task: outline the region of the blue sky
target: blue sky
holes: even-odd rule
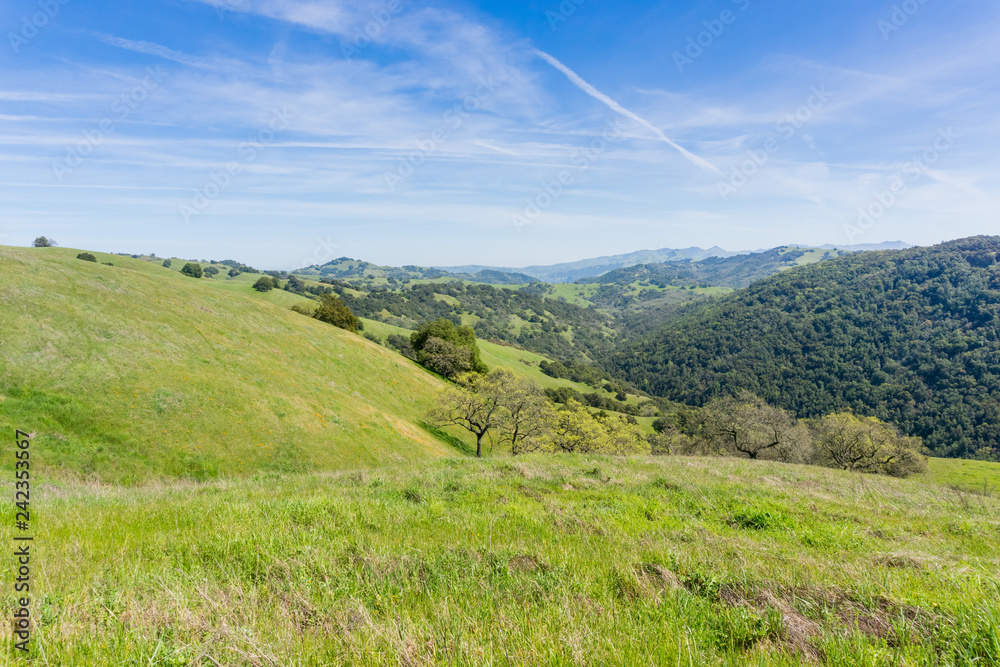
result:
[[[288,268],[345,255],[385,264],[543,264],[647,248],[719,245],[733,251],[791,243],[869,243],[898,239],[922,245],[968,235],[997,233],[1000,185],[1000,6],[993,0],[807,3],[787,1],[621,2],[578,0],[523,2],[276,0],[9,0],[0,7],[0,197],[0,244],[25,245],[42,233],[72,247],[201,258],[235,258],[258,266]]]

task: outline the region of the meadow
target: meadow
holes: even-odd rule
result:
[[[0,247],[0,315],[5,323],[0,354],[0,427],[35,433],[39,462],[102,481],[137,484],[157,477],[203,479],[273,470],[338,469],[419,461],[462,454],[453,435],[433,431],[424,424],[425,414],[445,382],[398,354],[358,336],[291,311],[277,299],[297,296],[277,291],[262,295],[235,281],[230,286],[221,278],[196,280],[146,261],[97,253],[99,262],[112,261],[115,266],[77,260],[75,250],[57,248],[19,249]]]
[[[964,496],[929,484],[775,463],[677,457],[621,459],[566,455],[478,460],[463,458],[388,468],[313,474],[262,474],[249,478],[122,487],[49,476],[39,488],[36,512],[37,607],[32,665],[693,665],[986,665],[1000,662],[1000,501],[982,496]],[[14,661],[10,639],[5,635],[3,653]],[[12,612],[11,594],[3,595],[4,613]],[[3,559],[4,578],[10,580],[10,559]],[[4,524],[0,539],[10,540],[12,530]]]

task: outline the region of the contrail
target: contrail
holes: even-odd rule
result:
[[[546,53],[539,50],[534,50],[535,54],[563,73],[573,83],[583,91],[606,105],[614,111],[635,121],[647,128],[663,141],[678,151],[691,162],[705,170],[721,176],[725,176],[719,169],[706,160],[690,152],[670,139],[658,128],[636,114],[626,109],[609,97],[599,91],[558,60]]]

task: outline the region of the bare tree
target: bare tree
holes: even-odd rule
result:
[[[741,392],[738,396],[716,399],[707,406],[704,428],[704,435],[716,450],[757,459],[764,453],[782,460],[796,460],[800,449],[807,446],[808,434],[787,411],[768,404],[758,397],[747,392]]]
[[[488,376],[470,372],[459,377],[456,386],[450,387],[439,397],[437,405],[432,409],[430,417],[438,425],[453,425],[464,429],[476,436],[476,456],[482,458],[482,439],[493,429],[499,425],[503,417],[504,402],[503,384],[494,377],[495,371]]]
[[[552,416],[552,410],[547,399],[539,386],[530,379],[517,377],[505,369],[498,369],[490,373],[491,377],[503,374],[502,378],[504,397],[502,403],[504,409],[498,430],[501,442],[507,442],[515,455],[537,450],[545,446],[541,436],[548,431]]]
[[[902,436],[892,425],[884,423],[874,417],[858,417],[849,411],[825,416],[812,424],[818,462],[831,467],[890,475],[901,477],[926,470],[926,460],[920,452],[923,443],[918,439]]]

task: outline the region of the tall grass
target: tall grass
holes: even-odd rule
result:
[[[999,662],[997,600],[1000,593],[1000,502],[987,498],[961,512],[932,485],[798,466],[722,459],[534,457],[500,460],[450,459],[423,465],[327,474],[259,475],[251,479],[169,483],[131,488],[49,480],[41,490],[37,508],[38,580],[34,659],[40,665],[676,665],[788,665],[815,662],[836,665],[985,665]],[[10,594],[4,594],[4,614],[13,610]],[[8,638],[2,649],[14,660]]]

